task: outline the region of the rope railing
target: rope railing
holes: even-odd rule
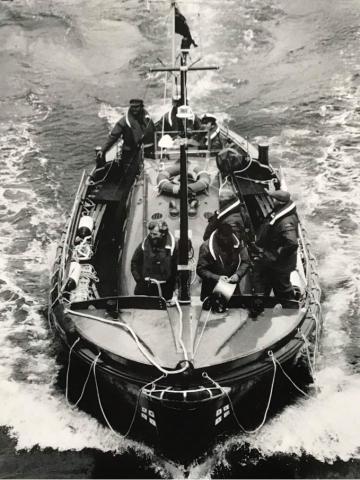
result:
[[[66,265],[69,251],[71,249],[69,245],[69,238],[72,232],[73,224],[72,220],[74,216],[80,202],[82,193],[84,188],[84,179],[86,174],[84,170],[75,196],[75,200],[69,217],[65,233],[64,238],[62,242],[63,247],[62,252],[60,264],[59,275],[59,282],[61,286],[64,278]]]
[[[251,430],[247,430],[240,422],[236,414],[234,406],[229,394],[222,386],[208,375],[207,372],[203,372],[203,377],[211,381],[215,385],[222,390],[224,394],[227,398],[234,418],[238,426],[244,433],[249,434],[254,434],[262,428],[266,421],[271,402],[273,394],[277,368],[277,364],[272,351],[268,351],[268,355],[271,359],[273,363],[273,374],[270,389],[269,395],[265,410],[262,421],[255,429]]]

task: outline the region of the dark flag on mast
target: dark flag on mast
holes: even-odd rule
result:
[[[197,47],[197,45],[193,39],[188,25],[186,20],[184,16],[182,15],[177,7],[175,7],[175,33],[179,34],[183,36],[183,43],[185,47],[190,48],[191,45],[194,45],[194,47]]]

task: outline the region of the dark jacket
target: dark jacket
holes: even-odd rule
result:
[[[291,272],[296,268],[298,243],[298,226],[299,222],[296,210],[296,205],[292,202],[288,202],[279,210],[271,214],[260,228],[256,244],[264,250],[264,255],[262,261],[266,263],[269,268],[284,272]]]
[[[234,244],[230,251],[223,251],[218,244],[215,231],[211,234],[210,238],[203,243],[200,248],[198,264],[197,265],[197,273],[202,280],[201,299],[202,300],[209,296],[221,276],[230,276],[236,273],[240,278],[244,276],[249,266],[249,258],[247,250],[242,242],[234,235]]]
[[[144,144],[144,148],[149,150],[153,149],[155,126],[150,116],[145,109],[142,116],[139,120],[133,116],[129,110],[128,110],[126,114],[116,123],[107,140],[101,149],[105,153],[122,137],[124,142],[123,151],[128,152],[134,152],[138,146],[142,143]]]
[[[175,240],[172,234],[169,233],[163,245],[156,249],[154,249],[147,236],[141,244],[139,244],[133,255],[131,262],[131,271],[136,282],[143,282],[146,277],[153,278],[157,280],[167,282],[176,276],[176,249]]]
[[[182,119],[180,119],[176,116],[177,112],[177,107],[173,106],[166,114],[164,114],[156,124],[156,129],[159,131],[169,132],[176,131],[183,131],[183,126]],[[194,130],[201,130],[201,122],[198,116],[194,113],[194,120],[187,120],[187,128]]]
[[[238,239],[243,239],[244,235],[244,225],[243,218],[241,212],[241,202],[237,199],[230,204],[220,210],[215,212],[209,219],[209,222],[206,228],[203,236],[203,240],[207,240],[210,236],[213,231],[217,229],[220,223],[228,223],[232,228],[234,233]]]
[[[210,129],[209,133],[206,129],[205,131],[201,138],[200,143],[201,148],[213,150],[219,150],[223,149],[223,142],[220,135],[220,128],[216,125],[215,125]],[[209,146],[209,139],[210,141],[210,149]]]

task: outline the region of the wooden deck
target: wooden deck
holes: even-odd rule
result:
[[[230,309],[222,314],[201,310],[201,304],[198,298],[194,298],[192,306],[182,306],[183,339],[189,358],[193,361],[195,368],[202,368],[249,356],[268,349],[294,330],[301,320],[303,312],[297,309],[283,309],[278,306],[267,310],[256,320],[250,319],[246,309]],[[124,323],[133,329],[141,344],[157,363],[164,367],[175,368],[178,362],[185,358],[179,341],[180,322],[178,309],[173,305],[167,311],[135,309],[122,310],[117,321]],[[146,364],[150,363],[141,352],[133,338],[126,328],[110,325],[91,319],[73,316],[77,329],[82,336],[100,348],[118,356]],[[85,310],[79,312],[110,320],[114,320],[104,309],[89,311]]]

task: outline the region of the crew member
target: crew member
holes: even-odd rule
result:
[[[123,139],[122,156],[122,165],[124,174],[128,172],[129,166],[134,166],[133,169],[136,175],[139,165],[141,147],[144,146],[144,156],[148,156],[152,157],[154,152],[154,135],[155,129],[154,124],[149,114],[144,108],[143,100],[139,99],[131,99],[129,108],[126,113],[115,125],[103,147],[97,154],[97,163],[98,167],[104,165],[106,152],[121,138]]]
[[[238,284],[247,271],[249,266],[249,259],[247,249],[234,233],[232,227],[226,223],[220,223],[216,231],[211,234],[210,238],[203,243],[200,248],[197,269],[197,273],[202,280],[201,296],[200,297],[202,301],[211,294],[216,284],[221,278],[226,282]]]
[[[177,117],[178,109],[182,104],[182,101],[180,97],[177,96],[172,98],[172,108],[168,112],[164,114],[156,124],[156,129],[164,133],[171,132],[174,137],[180,134],[184,129],[183,119]],[[187,119],[187,128],[188,136],[191,135],[192,130],[201,130],[201,122],[199,118],[196,114],[193,114],[193,119]]]
[[[136,283],[134,294],[139,295],[159,296],[159,284],[162,296],[167,300],[172,298],[176,280],[177,260],[177,253],[174,236],[169,232],[166,222],[150,221],[148,225],[148,234],[142,243],[139,244],[134,253],[131,262],[131,271]]]
[[[200,148],[205,148],[211,150],[220,150],[224,148],[223,142],[220,135],[220,129],[217,124],[216,117],[210,114],[204,114],[201,118],[201,123],[202,129],[206,129],[206,133],[202,136],[200,144]]]
[[[282,190],[266,191],[273,200],[274,206],[273,211],[265,221],[258,232],[256,245],[259,247],[259,259],[254,263],[253,274],[253,284],[255,292],[261,295],[269,295],[273,289],[274,295],[284,299],[295,299],[294,290],[290,281],[290,275],[292,271],[296,269],[298,242],[298,218],[295,205],[291,200],[289,192]],[[258,312],[254,311],[253,316],[261,312],[263,306],[259,306]]]
[[[239,199],[233,190],[228,188],[221,189],[219,196],[219,203],[220,209],[215,211],[213,215],[209,217],[208,222],[209,222],[206,228],[203,236],[203,240],[207,240],[213,231],[217,229],[220,223],[228,223],[232,228],[234,233],[239,240],[244,239],[244,215],[242,210],[243,208]]]

